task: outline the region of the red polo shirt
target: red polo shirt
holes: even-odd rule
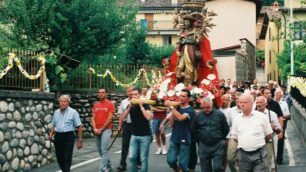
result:
[[[99,129],[103,126],[107,119],[109,114],[115,112],[115,108],[114,104],[110,101],[106,99],[102,102],[99,102],[95,104],[92,110],[95,115],[95,119],[96,128]],[[111,129],[112,127],[112,122],[105,128],[107,128]]]

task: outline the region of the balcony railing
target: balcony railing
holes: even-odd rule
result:
[[[175,29],[173,28],[173,24],[172,21],[165,21],[167,20],[161,21],[153,21],[141,20],[140,23],[141,21],[141,26],[145,28],[148,28],[146,29],[150,31],[153,30],[159,30],[164,31],[175,30],[178,31],[178,30],[176,27]]]
[[[144,0],[146,1],[142,0],[138,0],[138,4],[142,5],[143,6],[180,6],[181,4],[181,0]]]

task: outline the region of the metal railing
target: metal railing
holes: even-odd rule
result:
[[[16,63],[14,62],[13,61],[13,66],[1,80],[0,78],[0,89],[8,89],[29,90],[35,89],[39,90],[42,90],[43,84],[43,78],[41,77],[35,80],[31,80],[27,78],[22,74],[18,68]],[[40,67],[40,62],[34,58],[32,58],[37,56],[38,52],[33,52],[29,51],[21,50],[10,49],[10,50],[0,53],[0,71],[2,71],[8,64],[8,52],[12,52],[15,53],[20,60],[22,67],[29,73],[27,74],[33,75],[37,73]]]
[[[173,27],[173,23],[171,19],[170,18],[167,22],[167,20],[157,21],[151,21],[141,20],[141,23],[142,27],[146,28],[148,30],[162,30],[160,31],[167,30],[173,30],[177,31],[178,29]]]
[[[98,74],[104,74],[108,69],[112,73],[113,77],[120,82],[125,84],[133,82],[139,72],[140,69],[145,69],[149,78],[151,77],[151,70],[157,71],[161,71],[161,69],[153,66],[141,65],[100,65],[96,64],[94,65],[86,64],[82,64],[75,69],[71,69],[67,71],[67,79],[64,83],[59,86],[55,87],[52,83],[52,81],[49,81],[51,90],[75,90],[90,91],[94,91],[103,86],[111,91],[125,91],[127,89],[113,81],[109,74],[106,77],[98,76]],[[147,84],[143,74],[140,78],[133,86],[140,88],[147,85]],[[90,71],[90,68],[94,69],[95,74]]]

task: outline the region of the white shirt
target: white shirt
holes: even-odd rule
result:
[[[277,129],[282,130],[282,128],[279,122],[277,114],[273,111],[271,109],[270,112],[270,116],[269,118],[269,110],[267,109],[266,108],[264,112],[263,112],[270,122],[270,118],[271,117],[271,121],[270,123],[274,124],[276,128]]]
[[[229,119],[228,115],[229,117],[229,112],[231,108],[225,108],[227,109],[220,108],[219,110],[224,113],[224,114],[226,118],[228,123],[228,117]],[[226,138],[230,138],[230,131],[227,136],[226,137]]]
[[[121,101],[123,102],[121,102],[119,107],[118,112],[120,115],[125,111],[130,103],[130,99],[128,98],[125,99]],[[126,118],[126,119],[123,120],[127,123],[132,123],[130,116],[130,114],[128,114]]]
[[[286,101],[280,100],[282,101],[278,102],[280,106],[283,113],[283,116],[287,116],[286,117],[290,116],[290,113],[288,105]]]
[[[230,112],[230,108],[225,108],[227,109],[220,108],[219,110],[224,113],[224,114],[227,118],[228,115],[229,110]]]
[[[229,127],[231,128],[232,125],[234,120],[237,116],[242,116],[241,111],[237,106],[235,106],[231,108],[230,109],[228,113],[228,116],[226,116]]]
[[[244,115],[236,117],[233,123],[232,129],[231,132],[231,136],[232,138],[236,138],[238,141],[238,148],[241,148],[246,151],[254,151],[262,147],[266,144],[265,137],[273,132],[269,121],[267,117],[262,114],[261,112],[255,111],[253,110],[249,116]]]

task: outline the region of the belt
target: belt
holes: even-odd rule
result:
[[[57,135],[63,135],[74,134],[74,131],[70,131],[66,132],[56,132]]]
[[[255,153],[256,153],[260,151],[263,147],[259,148],[253,151],[246,151],[241,148],[238,149],[240,150],[247,153],[252,153],[250,154]]]

